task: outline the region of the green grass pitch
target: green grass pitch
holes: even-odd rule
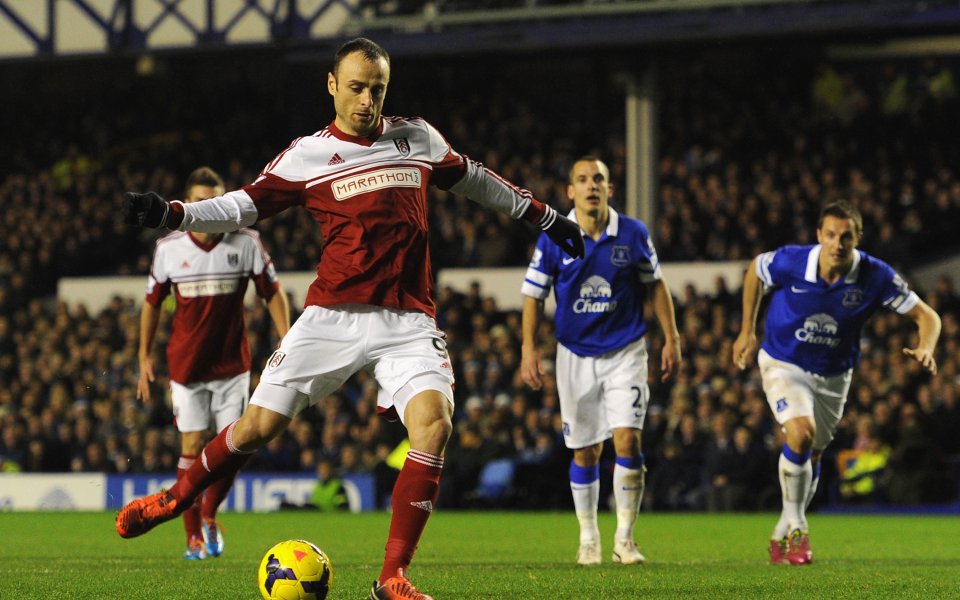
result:
[[[527,600],[662,598],[831,598],[912,598],[925,599],[960,598],[960,520],[955,516],[883,516],[817,515],[810,517],[815,564],[805,567],[770,566],[766,561],[767,540],[775,515],[640,514],[636,536],[649,562],[643,567],[613,565],[609,559],[615,522],[612,514],[601,514],[605,563],[599,567],[580,567],[573,563],[578,537],[573,513],[437,512],[430,521],[411,572],[415,584],[438,600],[496,599]],[[112,513],[0,513],[0,596],[3,600],[70,599],[192,600],[233,599],[257,600],[256,571],[263,553],[275,542],[291,538],[307,538],[328,552],[335,570],[331,599],[363,599],[378,572],[389,519],[388,514],[325,514],[315,513],[223,514],[227,546],[223,557],[196,563],[182,560],[183,538],[181,522],[169,523],[138,539],[122,540],[114,533]]]

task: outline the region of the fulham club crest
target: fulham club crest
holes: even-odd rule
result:
[[[236,253],[229,253],[227,259],[228,257],[228,262],[229,266],[234,267],[238,266],[239,262],[239,255]]]
[[[393,141],[397,149],[403,157],[409,156],[410,152],[410,147],[407,138],[397,138],[393,140]]]
[[[285,358],[285,353],[278,350],[273,353],[267,364],[268,368],[273,369],[277,368]]]

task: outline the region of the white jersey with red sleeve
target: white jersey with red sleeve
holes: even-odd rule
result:
[[[185,384],[223,379],[251,371],[251,355],[246,336],[243,302],[248,283],[252,279],[258,296],[268,301],[279,290],[279,284],[272,262],[255,231],[247,229],[226,234],[213,244],[203,244],[187,232],[175,232],[157,241],[145,301],[157,307],[172,290],[177,301],[167,352],[169,375],[174,382]]]
[[[319,224],[324,245],[316,277],[307,294],[306,305],[332,306],[353,303],[419,311],[435,316],[435,309],[428,242],[427,186],[431,184],[465,195],[482,204],[517,218],[531,216],[531,196],[468,158],[455,152],[441,135],[422,118],[384,117],[378,130],[367,139],[344,134],[332,123],[312,136],[299,138],[267,165],[257,180],[244,188],[207,201],[184,205],[184,218],[179,228],[197,231],[222,231],[251,224],[295,205],[303,205]]]

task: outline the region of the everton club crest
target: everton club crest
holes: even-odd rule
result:
[[[630,262],[630,246],[619,245],[617,246],[613,246],[611,256],[611,263],[615,266],[620,267],[627,266]]]
[[[397,138],[393,140],[393,141],[397,149],[403,157],[407,157],[410,153],[410,147],[407,138]]]
[[[848,308],[852,308],[862,305],[864,297],[862,289],[854,287],[855,288],[850,288],[845,291],[841,302],[844,307]]]

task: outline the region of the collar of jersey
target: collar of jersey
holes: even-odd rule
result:
[[[809,253],[804,277],[807,282],[814,283],[818,283],[818,263],[820,254],[822,249],[822,245],[818,244],[812,246]],[[850,269],[845,277],[844,282],[848,284],[855,283],[858,277],[861,258],[859,250],[854,249],[853,261]]]
[[[372,136],[368,137],[353,136],[344,132],[337,127],[334,120],[327,127],[328,131],[336,138],[344,141],[369,147],[376,142],[383,132],[384,126],[384,121],[381,116],[380,122],[376,130]]]
[[[209,252],[215,248],[223,239],[224,235],[221,234],[210,243],[206,243],[202,242],[194,236],[192,232],[187,232],[188,238],[198,247],[205,252]]]
[[[613,208],[608,206],[608,224],[605,232],[608,237],[616,237],[619,229],[619,215]],[[568,218],[579,224],[576,217],[576,213],[575,209],[571,209],[568,214]],[[581,226],[581,236],[588,236]]]

